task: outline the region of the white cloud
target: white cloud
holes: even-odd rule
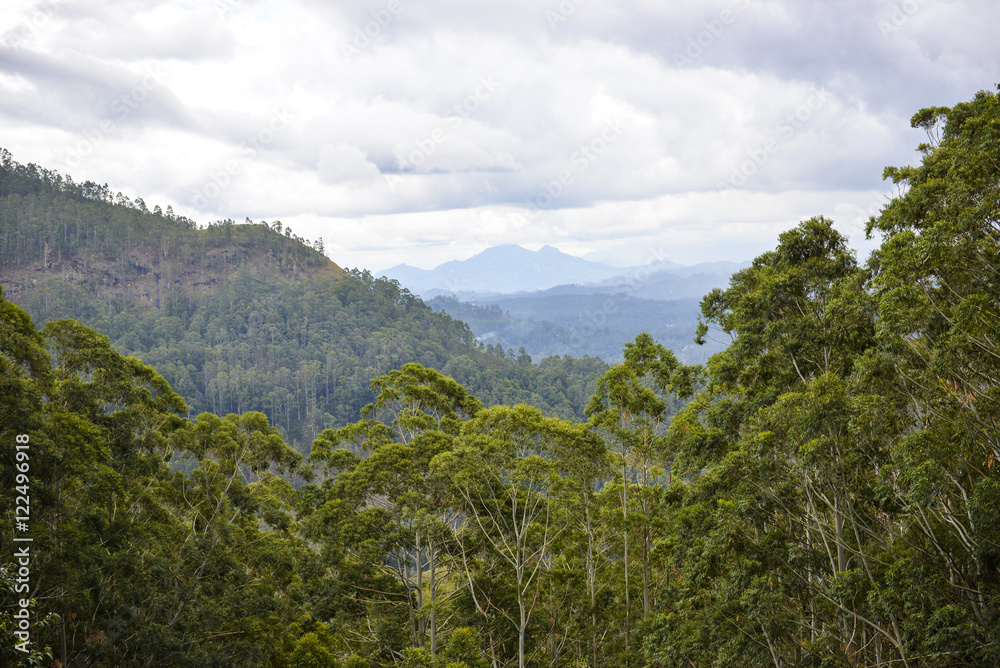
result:
[[[355,181],[366,181],[378,177],[380,173],[378,167],[367,159],[367,153],[357,147],[341,143],[333,145],[324,145],[320,151],[317,167],[321,182],[333,184]]]
[[[92,179],[205,222],[219,217],[281,219],[306,238],[324,237],[335,261],[379,269],[403,260],[423,267],[470,255],[495,243],[550,244],[580,253],[613,245],[669,242],[679,262],[718,258],[744,259],[773,246],[778,232],[813,214],[831,215],[858,237],[857,214],[882,192],[881,167],[913,161],[920,133],[908,128],[908,118],[921,106],[953,104],[993,85],[1000,47],[981,27],[1000,21],[1000,7],[989,0],[908,3],[868,0],[831,4],[770,0],[624,1],[461,3],[456,0],[376,0],[334,4],[312,0],[127,0],[112,6],[92,0],[12,2],[0,20],[0,142],[20,160],[68,170],[77,180]]]

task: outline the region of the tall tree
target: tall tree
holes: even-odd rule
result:
[[[454,504],[466,516],[459,536],[468,592],[478,612],[485,616],[498,615],[509,621],[518,634],[517,661],[520,668],[526,665],[529,648],[528,628],[542,596],[541,582],[554,557],[553,551],[557,538],[568,528],[559,522],[558,498],[563,486],[561,470],[563,454],[581,451],[580,442],[587,443],[580,426],[544,416],[535,407],[519,406],[484,409],[463,426],[461,442],[455,450],[438,455],[432,463],[433,474],[448,486]],[[509,571],[516,609],[511,610],[493,597],[490,587],[473,568],[480,555],[496,569],[492,577]],[[588,458],[600,456],[594,451]]]
[[[619,476],[616,482],[619,498],[624,586],[624,640],[626,653],[630,650],[633,621],[631,595],[630,534],[639,534],[639,560],[641,571],[643,615],[649,614],[653,600],[650,552],[652,547],[653,530],[652,521],[657,511],[658,497],[652,484],[669,472],[669,464],[665,459],[664,437],[669,418],[668,401],[691,394],[697,369],[680,365],[673,353],[656,343],[648,333],[642,333],[625,346],[623,363],[612,367],[599,378],[596,390],[586,408],[591,426],[606,437],[616,454]],[[630,487],[637,486],[636,499],[630,499]]]
[[[462,421],[469,419],[482,409],[482,403],[452,379],[416,363],[411,363],[372,380],[372,387],[377,393],[375,401],[363,409],[361,421],[341,428],[322,432],[314,445],[311,460],[331,465],[345,456],[339,447],[349,445],[365,458],[353,461],[340,475],[339,482],[355,490],[352,495],[359,510],[365,505],[384,505],[398,529],[394,552],[386,560],[412,601],[408,607],[413,613],[415,643],[420,645],[428,634],[431,656],[437,654],[441,555],[455,518],[446,511],[440,491],[429,478],[430,461],[437,455],[453,448]],[[429,580],[425,593],[425,571]]]
[[[872,258],[873,288],[878,301],[878,330],[897,399],[906,406],[906,418],[894,440],[892,467],[887,467],[886,490],[904,509],[909,520],[904,536],[912,546],[907,567],[928,574],[897,593],[895,604],[911,611],[906,624],[915,650],[960,664],[994,663],[1000,659],[996,648],[1000,621],[994,604],[1000,582],[1000,527],[995,518],[1000,499],[998,423],[1000,412],[1000,195],[1000,100],[995,93],[980,92],[970,101],[953,106],[926,108],[914,115],[910,124],[927,131],[929,142],[921,145],[922,159],[918,166],[886,168],[885,174],[902,192],[869,222],[869,232],[879,231],[885,239]]]

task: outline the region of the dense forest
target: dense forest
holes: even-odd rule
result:
[[[10,301],[23,307],[39,325],[68,316],[110,337],[114,349],[152,364],[188,403],[190,414],[262,411],[293,446],[303,452],[322,429],[350,422],[372,398],[369,380],[411,361],[419,362],[456,378],[488,403],[529,403],[554,416],[583,419],[583,406],[605,364],[594,358],[550,357],[534,365],[526,355],[492,345],[481,349],[467,325],[431,309],[393,280],[377,279],[366,271],[343,271],[322,254],[322,239],[311,244],[280,223],[218,221],[200,230],[193,221],[128,198],[92,183],[76,184],[71,179],[32,165],[20,165],[6,152],[0,165],[0,280]]]
[[[703,299],[698,337],[731,341],[705,368],[687,366],[646,334],[624,345],[623,362],[601,370],[578,420],[522,403],[489,402],[417,349],[387,353],[397,367],[371,375],[371,400],[348,420],[320,430],[306,456],[291,447],[264,413],[227,404],[215,412],[203,393],[199,416],[155,367],[120,352],[108,337],[70,318],[37,327],[20,305],[0,299],[0,398],[4,535],[24,535],[14,524],[15,495],[31,492],[30,655],[15,651],[17,570],[5,567],[0,623],[6,665],[488,668],[495,666],[1000,666],[1000,406],[1000,98],[984,91],[968,102],[919,111],[911,122],[928,133],[919,164],[884,171],[900,191],[868,225],[883,243],[862,266],[828,218],[815,217],[780,235],[777,246]],[[461,339],[463,326],[429,312],[360,273],[353,277],[387,315],[414,308]],[[267,364],[266,337],[247,347],[247,358]],[[107,320],[126,312],[105,287]],[[235,313],[255,290],[227,293]],[[60,252],[50,238],[42,268]],[[6,246],[28,254],[31,245],[21,238]],[[5,542],[3,563],[12,565],[14,544]],[[198,240],[227,232],[198,230]]]

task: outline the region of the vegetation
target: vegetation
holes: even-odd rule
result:
[[[588,355],[611,361],[621,361],[621,343],[645,331],[676,352],[679,359],[687,363],[704,363],[711,354],[726,347],[711,341],[699,347],[692,342],[699,313],[699,299],[656,300],[640,298],[626,290],[615,293],[573,286],[533,294],[483,297],[478,305],[462,301],[450,296],[437,296],[427,302],[429,306],[466,322],[481,341],[504,346],[523,347],[533,355]]]
[[[1000,286],[1000,98],[982,92],[971,102],[919,112],[912,123],[929,131],[920,166],[885,170],[902,191],[868,226],[884,243],[862,267],[828,219],[815,217],[782,234],[776,247],[703,300],[699,337],[729,335],[732,343],[703,369],[684,365],[646,334],[625,345],[621,362],[601,372],[584,410],[587,423],[565,419],[525,404],[488,406],[460,380],[411,359],[375,377],[355,421],[320,430],[307,457],[296,452],[260,412],[190,415],[188,404],[153,367],[116,351],[108,338],[70,319],[52,321],[38,331],[22,308],[0,298],[0,390],[3,532],[14,533],[16,434],[30,436],[33,654],[4,654],[7,664],[93,666],[388,666],[466,668],[493,666],[987,666],[1000,664],[1000,479],[998,434]],[[483,373],[475,355],[503,357],[505,368],[548,369],[491,350],[444,362],[467,374]],[[1,630],[12,647],[13,575],[4,569]],[[586,362],[550,361],[553,374]]]
[[[9,300],[25,308],[36,322],[45,323],[69,316],[107,335],[115,349],[154,366],[189,405],[191,417],[205,410],[219,414],[261,411],[294,447],[304,452],[320,430],[349,422],[373,398],[368,380],[413,360],[448,373],[490,404],[525,402],[559,417],[583,419],[583,406],[605,364],[594,358],[551,357],[539,364],[498,347],[480,348],[467,325],[430,309],[394,281],[373,278],[367,271],[343,271],[321,253],[321,240],[311,246],[278,222],[236,224],[229,219],[199,230],[194,222],[126,198],[89,182],[81,184],[33,165],[21,166],[4,152],[0,169],[0,279]]]

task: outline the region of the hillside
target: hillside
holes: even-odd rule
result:
[[[647,332],[674,352],[683,363],[705,363],[709,356],[725,347],[720,342],[711,341],[701,346],[694,343],[699,307],[698,299],[664,300],[643,298],[621,293],[601,293],[579,286],[563,286],[540,292],[511,295],[496,295],[478,300],[475,304],[446,296],[437,296],[427,304],[467,323],[480,341],[490,344],[525,348],[530,354],[542,357],[552,355],[595,356],[610,362],[619,362],[622,358],[622,341],[632,340],[640,333]]]
[[[580,419],[595,378],[606,366],[598,360],[549,360],[543,365],[527,364],[512,351],[481,350],[467,325],[431,308],[393,281],[373,278],[368,272],[345,271],[323,255],[321,239],[311,244],[280,223],[219,221],[201,229],[193,221],[124,197],[94,183],[75,184],[71,179],[33,165],[20,165],[4,152],[0,180],[0,282],[9,301],[25,308],[38,324],[71,317],[109,336],[116,349],[155,366],[187,401],[192,414],[261,411],[299,448],[304,450],[319,431],[355,417],[372,398],[370,379],[410,361],[448,371],[488,403],[525,401],[555,415]]]
[[[710,355],[723,349],[727,342],[714,340],[700,346],[694,343],[700,300],[713,289],[727,285],[730,275],[747,264],[720,262],[689,267],[652,265],[596,283],[581,285],[562,284],[548,289],[510,294],[451,294],[437,289],[424,293],[429,305],[469,324],[478,339],[484,342],[525,349],[534,356],[586,354],[615,362],[622,360],[621,342],[631,340],[641,332],[647,332],[674,351],[685,364],[705,363]]]

